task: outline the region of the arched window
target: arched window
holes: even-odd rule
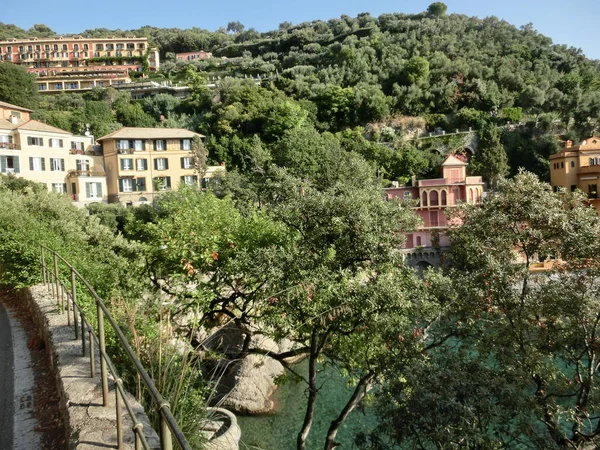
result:
[[[473,203],[473,190],[471,187],[469,190],[469,202],[472,203]]]
[[[421,206],[428,206],[427,195],[427,193],[423,191],[422,198]]]
[[[431,191],[430,194],[430,206],[438,206],[439,204],[439,196],[437,191]]]
[[[447,194],[445,190],[442,190],[441,195],[441,205],[445,206],[446,204],[447,206]]]

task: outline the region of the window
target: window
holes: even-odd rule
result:
[[[21,119],[21,113],[17,111],[11,111],[11,115],[19,119]]]
[[[131,43],[127,43],[127,48],[128,50],[133,49],[135,48],[135,44]]]
[[[79,87],[78,83],[76,82],[68,82],[66,83],[65,84],[65,89],[78,89]]]
[[[168,159],[166,158],[156,158],[154,161],[154,168],[157,170],[168,170],[169,166],[168,165]]]
[[[76,169],[80,171],[89,171],[89,166],[90,168],[89,161],[87,160],[83,160],[80,159],[76,160]]]
[[[33,137],[28,137],[28,145],[33,146],[43,146],[43,138]]]
[[[52,85],[54,90],[62,90],[63,88],[63,83],[53,83],[53,85]]]
[[[430,194],[430,205],[433,206],[437,206],[439,205],[439,201],[438,192],[436,191],[431,191]]]
[[[130,178],[122,178],[124,179],[119,179],[119,191],[122,192],[133,192],[135,189],[136,183],[135,185],[134,179]]]
[[[588,197],[591,198],[598,198],[597,187],[597,185],[595,184],[590,184],[588,187]]]
[[[564,168],[564,162],[562,162],[561,161],[560,166],[561,169]]]
[[[421,245],[422,247],[422,240],[421,236],[416,236],[416,246],[420,247]]]
[[[571,192],[574,192],[577,188],[577,186],[575,185],[571,185],[570,188]]]
[[[181,168],[184,169],[190,169],[194,168],[194,162],[192,157],[182,157],[181,160]]]
[[[120,150],[126,150],[130,148],[130,141],[128,140],[121,140],[117,141],[117,149]]]
[[[62,48],[63,51],[68,50],[68,47],[65,43],[64,45],[63,43]]]
[[[137,191],[146,191],[146,178],[137,178],[136,181],[137,187]]]
[[[84,147],[84,142],[78,141],[71,141],[71,149],[83,151]]]
[[[154,150],[157,151],[164,151],[166,148],[165,141],[163,140],[155,140],[154,143]]]
[[[184,184],[189,186],[193,186],[197,185],[197,176],[181,176],[181,184]]]
[[[53,171],[64,171],[65,169],[65,163],[63,158],[50,158],[50,170]]]
[[[154,178],[154,182],[155,184],[156,190],[169,190],[171,186],[170,178],[171,177],[168,176],[164,177],[158,177]]]
[[[112,50],[114,49],[114,45],[112,44],[106,44],[106,50]]]
[[[189,139],[185,139],[181,140],[181,150],[191,150],[191,140]]]
[[[134,140],[134,144],[133,146],[134,150],[138,151],[142,151],[145,150],[145,142],[142,140]]]
[[[102,198],[102,186],[100,182],[89,182],[85,184],[86,190],[86,194],[87,198],[91,199],[95,199]]]
[[[84,50],[88,50],[89,48],[88,44],[83,44],[83,48]]]
[[[50,138],[49,141],[49,146],[53,148],[62,148],[63,146],[63,141],[62,139]]]
[[[423,191],[422,196],[421,206],[428,206],[427,197],[427,193]]]
[[[4,135],[0,135],[0,148],[10,148],[12,143],[13,143],[13,139],[12,136]]]
[[[575,166],[575,162],[573,161],[571,161],[570,166],[572,168],[576,167]]]
[[[67,193],[67,188],[66,183],[52,183],[51,186],[53,192],[60,193]]]
[[[430,211],[430,226],[435,227],[439,226],[438,217],[438,211]]]
[[[19,157],[15,156],[0,156],[0,173],[8,174],[9,173],[19,173]]]
[[[29,158],[30,166],[30,170],[33,171],[44,171],[45,169],[45,159],[40,157],[31,157]]]
[[[96,50],[103,50],[103,44],[96,44]]]
[[[47,85],[45,84],[38,84],[38,90],[42,91],[47,90]]]
[[[139,171],[143,171],[147,170],[147,160],[145,159],[136,159],[136,170]]]
[[[133,170],[133,159],[131,158],[124,158],[120,160],[121,166],[121,170]]]
[[[80,50],[79,49],[79,44],[74,44],[73,46],[73,50],[76,51]]]

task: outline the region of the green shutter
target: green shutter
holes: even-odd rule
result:
[[[16,173],[20,173],[20,169],[19,158],[18,156],[14,156],[13,158],[14,172]]]
[[[158,170],[158,159],[154,159],[154,169],[157,170]]]
[[[66,195],[67,191],[67,184],[65,183],[63,183],[63,193],[65,193]]]
[[[137,189],[137,184],[135,179],[131,179],[132,191],[134,191],[134,193]]]
[[[185,168],[184,162],[185,158],[183,157],[180,158],[181,162],[181,167],[182,169]]]
[[[45,171],[45,158],[41,158],[41,165],[42,171]]]
[[[27,139],[28,145],[33,145],[33,139],[32,137],[28,137]]]
[[[169,161],[166,157],[165,159],[165,169],[168,170],[169,168]]]
[[[90,198],[90,184],[92,183],[85,183],[86,191],[86,198]]]
[[[124,180],[120,179],[118,181],[119,192],[123,192],[123,181]]]
[[[124,160],[122,159],[120,159],[120,169],[123,170],[124,170]]]
[[[33,157],[29,157],[29,161],[30,171],[33,171],[34,169],[33,161]]]
[[[103,195],[102,190],[102,185],[101,183],[97,183],[96,182],[98,195],[101,199]]]
[[[146,189],[146,187],[145,178],[138,178],[137,181],[137,190],[140,191],[145,191]]]
[[[59,147],[62,148],[63,148],[63,139],[59,139]],[[62,170],[64,170],[63,168]]]
[[[164,177],[164,184],[167,189],[169,189],[171,186],[170,176],[166,176],[168,177]]]
[[[6,173],[6,156],[0,156],[0,173]]]
[[[62,157],[60,161],[61,162],[60,167],[61,165],[61,171],[65,171],[65,161]],[[62,140],[61,141],[62,143]]]

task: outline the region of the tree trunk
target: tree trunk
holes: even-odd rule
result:
[[[335,440],[337,434],[341,426],[349,415],[364,397],[366,393],[369,382],[373,379],[374,375],[373,373],[368,373],[360,379],[351,397],[338,417],[333,421],[331,423],[327,436],[324,449],[327,450],[332,450],[339,445]]]
[[[313,419],[317,393],[316,378],[316,364],[319,351],[318,348],[318,333],[316,329],[312,331],[309,359],[308,390],[309,391],[307,406],[303,425],[302,429],[297,438],[297,450],[305,450],[306,446],[306,442],[312,423]]]

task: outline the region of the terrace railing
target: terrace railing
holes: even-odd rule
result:
[[[181,450],[191,450],[190,446],[171,412],[169,404],[163,398],[132,349],[124,334],[111,315],[104,303],[86,279],[67,261],[56,252],[42,245],[41,250],[41,269],[43,281],[56,299],[58,307],[67,315],[68,326],[73,326],[75,340],[81,339],[82,355],[86,355],[86,330],[88,335],[90,364],[90,377],[95,377],[95,350],[91,347],[93,343],[97,345],[100,357],[100,372],[104,408],[108,405],[109,392],[108,371],[114,379],[118,448],[123,448],[123,425],[121,407],[123,403],[133,424],[132,429],[135,436],[135,449],[151,450],[143,432],[143,424],[138,419],[125,393],[122,381],[110,357],[106,352],[105,335],[105,319],[113,329],[118,343],[126,353],[131,363],[148,391],[159,418],[160,426],[159,433],[162,450],[173,450],[173,439]],[[77,282],[85,288],[95,303],[95,312],[96,330],[92,325],[78,302]]]

